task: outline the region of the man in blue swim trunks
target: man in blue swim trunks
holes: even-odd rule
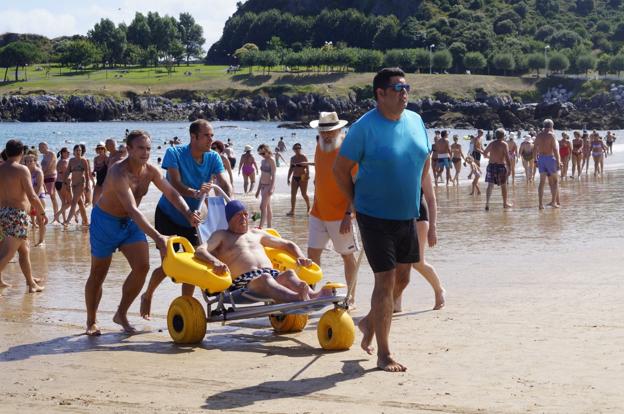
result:
[[[216,184],[230,197],[232,189],[220,156],[217,152],[211,151],[214,135],[214,131],[210,123],[202,118],[191,123],[189,129],[190,143],[186,145],[178,145],[169,147],[163,157],[162,168],[167,170],[166,179],[181,194],[188,205],[193,210],[199,210],[202,196],[207,195],[210,190],[212,177],[216,177]],[[164,235],[177,235],[187,238],[193,246],[197,246],[199,242],[196,228],[189,225],[188,221],[164,195],[160,199],[156,208],[154,221],[156,230]],[[151,302],[155,290],[166,276],[161,267],[157,267],[153,272],[146,290],[141,297],[141,305],[140,312],[142,317],[150,320]],[[182,295],[192,296],[194,291],[194,285],[182,284]]]
[[[363,333],[362,348],[369,354],[373,354],[372,341],[376,335],[378,348],[377,353],[377,365],[380,369],[391,372],[403,372],[407,368],[394,359],[389,348],[389,336],[393,311],[395,285],[406,285],[412,264],[419,261],[419,246],[414,222],[420,213],[421,182],[424,168],[430,168],[430,146],[423,121],[419,115],[406,109],[410,87],[406,82],[404,72],[398,68],[386,68],[378,72],[373,81],[373,89],[377,107],[363,115],[350,129],[341,147],[334,166],[334,175],[339,186],[349,201],[353,201],[364,249],[375,278],[370,313],[357,324]],[[359,170],[354,184],[350,173],[357,163]]]
[[[543,130],[538,133],[534,143],[534,158],[537,157],[537,164],[540,175],[540,180],[538,189],[539,209],[544,209],[543,198],[544,189],[546,178],[548,178],[552,199],[548,205],[554,208],[559,208],[558,172],[562,166],[556,138],[554,132],[554,124],[552,120],[546,119],[543,123]]]
[[[309,300],[329,294],[322,290],[315,292],[291,270],[280,272],[272,268],[272,264],[265,252],[264,247],[270,247],[286,251],[296,257],[299,266],[308,266],[313,262],[305,256],[301,249],[293,242],[276,237],[260,229],[250,229],[248,212],[243,204],[237,200],[232,200],[225,207],[226,219],[228,223],[228,229],[215,231],[207,242],[198,247],[195,252],[195,258],[213,265],[215,273],[222,274],[228,270],[233,276],[233,283],[230,290],[244,288],[261,296],[268,297],[280,303]]]
[[[150,183],[154,183],[174,206],[185,216],[191,225],[197,225],[200,221],[198,213],[191,210],[179,193],[163,177],[158,168],[150,164],[151,139],[146,131],[131,131],[127,138],[128,157],[112,166],[104,183],[101,196],[91,213],[90,235],[91,253],[91,267],[90,274],[85,286],[85,298],[87,313],[87,335],[96,336],[101,334],[96,315],[102,292],[102,286],[109,269],[113,254],[118,248],[128,260],[131,270],[123,286],[122,298],[113,321],[122,326],[127,333],[136,332],[127,319],[128,309],[141,290],[149,269],[149,253],[146,234],[152,238],[163,256],[166,250],[166,238],[151,226],[143,214],[138,210],[138,206],[148,190]]]

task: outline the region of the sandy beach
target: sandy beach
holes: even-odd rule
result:
[[[45,248],[32,248],[33,274],[44,278],[45,292],[28,295],[17,263],[10,264],[2,276],[15,287],[0,291],[0,389],[0,412],[142,413],[146,412],[343,413],[600,413],[624,411],[624,322],[624,292],[622,288],[624,232],[624,169],[608,170],[603,178],[590,177],[562,183],[562,209],[538,211],[536,186],[518,179],[511,193],[514,209],[503,212],[499,189],[495,189],[490,212],[484,212],[485,192],[479,197],[468,196],[468,187],[437,189],[439,208],[439,245],[426,252],[448,291],[446,308],[433,312],[433,291],[415,271],[404,299],[404,311],[393,319],[391,339],[396,358],[408,366],[407,373],[391,374],[375,370],[375,360],[359,348],[360,333],[350,351],[330,353],[321,351],[316,336],[317,313],[301,334],[274,335],[266,318],[226,324],[210,324],[204,341],[197,347],[176,347],[167,333],[166,314],[169,303],[179,294],[179,287],[167,280],[155,294],[153,321],[143,321],[138,314],[138,300],[130,310],[130,320],[143,332],[133,336],[124,335],[111,320],[121,295],[121,285],[129,269],[120,254],[115,255],[98,315],[104,332],[98,339],[83,336],[85,316],[83,290],[89,269],[88,233],[78,228],[65,231],[59,226],[49,226]],[[275,227],[305,249],[307,238],[307,219],[300,199],[295,218],[284,217],[290,199],[280,194],[274,199]],[[373,275],[364,259],[358,278],[356,321],[368,311]],[[341,281],[341,259],[329,251],[323,264],[327,279]],[[141,209],[151,215],[157,195],[152,192]],[[151,268],[158,266],[156,250],[152,250]]]

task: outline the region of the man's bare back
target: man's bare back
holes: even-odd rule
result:
[[[537,155],[552,156],[557,156],[558,155],[556,138],[554,134],[551,130],[545,129],[537,134],[534,144],[534,149]]]
[[[5,162],[0,165],[0,207],[11,207],[25,211],[29,211],[30,203],[27,196],[30,192],[34,193],[30,179],[31,175],[27,167],[17,163]]]
[[[508,144],[501,140],[495,140],[490,143],[486,149],[486,153],[489,157],[489,162],[495,164],[504,164],[509,166],[509,152]]]

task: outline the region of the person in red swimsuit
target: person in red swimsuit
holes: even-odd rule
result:
[[[562,134],[562,138],[559,142],[559,152],[562,165],[561,175],[562,179],[567,179],[567,173],[571,157],[572,146],[567,133],[563,132]]]

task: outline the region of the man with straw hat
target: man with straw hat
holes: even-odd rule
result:
[[[319,133],[314,159],[315,169],[315,192],[309,222],[308,256],[320,266],[322,250],[328,248],[330,239],[336,253],[341,255],[344,265],[345,278],[348,286],[350,306],[354,304],[356,277],[356,262],[354,254],[358,249],[353,220],[353,210],[349,200],[340,190],[333,174],[333,166],[344,137],[342,129],[348,122],[344,120],[340,120],[336,112],[321,112],[319,119],[310,122],[310,126],[317,129]],[[353,167],[352,176],[356,173],[357,167]]]

